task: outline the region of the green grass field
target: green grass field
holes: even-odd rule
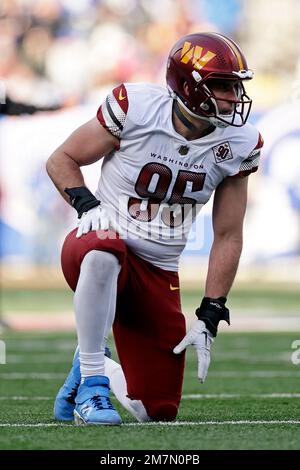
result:
[[[142,449],[147,450],[258,449],[300,449],[300,365],[294,365],[291,361],[291,344],[296,339],[300,339],[300,331],[292,333],[231,333],[219,335],[213,346],[211,367],[205,385],[199,385],[196,376],[196,360],[193,348],[189,350],[185,375],[183,398],[177,421],[173,423],[139,424],[114,401],[125,422],[121,427],[80,427],[55,422],[52,415],[54,397],[69,368],[75,344],[75,333],[24,333],[8,332],[1,337],[6,341],[7,355],[7,364],[0,367],[0,449],[68,449],[129,450]]]
[[[212,361],[206,383],[201,386],[196,377],[196,362],[195,351],[191,348],[187,355],[183,397],[176,423],[161,423],[139,424],[113,399],[125,423],[120,427],[82,427],[55,422],[52,415],[54,397],[69,369],[76,342],[75,333],[18,332],[6,331],[2,335],[7,351],[7,365],[0,365],[0,449],[46,449],[151,450],[254,449],[300,449],[300,366],[292,363],[292,342],[300,338],[300,327],[291,332],[263,333],[230,333],[230,328],[225,327],[226,334],[220,333],[212,349]],[[270,321],[285,318],[299,319],[300,296],[298,286],[276,286],[263,285],[238,286],[233,289],[229,299],[233,322],[242,317],[254,320],[262,315]],[[62,312],[72,312],[72,294],[68,289],[3,289],[1,293],[1,309],[9,322],[10,313],[26,317],[27,313],[46,316],[54,316],[58,322]],[[201,290],[182,290],[183,311],[189,314],[194,311],[202,295]]]

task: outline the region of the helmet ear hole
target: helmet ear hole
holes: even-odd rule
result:
[[[184,99],[184,97],[188,97],[189,95],[188,85],[186,79],[183,77],[182,76],[180,80],[180,84],[179,95],[181,95]]]
[[[184,80],[183,85],[183,90],[186,97],[187,95],[187,98],[190,94],[189,86],[186,80],[185,82]]]

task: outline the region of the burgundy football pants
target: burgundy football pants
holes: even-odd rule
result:
[[[134,255],[132,251],[128,249],[124,241],[112,232],[92,231],[76,240],[76,228],[66,237],[62,250],[62,269],[67,282],[73,291],[75,291],[80,272],[80,266],[85,254],[92,250],[98,250],[110,252],[117,257],[121,266],[118,282],[117,309],[113,330],[118,356],[126,378],[128,390],[128,396],[133,399],[142,400],[149,416],[155,420],[172,420],[176,417],[181,397],[182,389],[184,365],[184,354],[176,355],[171,351],[185,335],[185,320],[181,310],[178,273],[174,272],[163,270]]]

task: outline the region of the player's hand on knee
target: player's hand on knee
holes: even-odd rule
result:
[[[177,354],[181,353],[188,345],[192,345],[196,348],[198,360],[198,377],[201,383],[204,382],[207,374],[210,362],[210,349],[216,335],[217,335],[218,325],[219,321],[224,320],[230,325],[229,311],[225,306],[226,298],[222,297],[216,299],[204,297],[200,306],[196,311],[198,319],[180,343],[174,348],[173,352]]]
[[[87,187],[81,186],[82,187],[65,188],[65,193],[70,197],[70,203],[77,211],[79,219],[77,224],[78,228],[76,238],[80,238],[83,234],[87,234],[90,230],[107,230],[111,228],[120,235],[123,234],[121,229],[114,219],[108,215],[106,209],[102,206],[100,201],[95,197]]]
[[[82,214],[82,217],[78,221],[78,228],[76,238],[78,238],[92,230],[107,230],[111,229],[121,236],[124,235],[123,231],[119,225],[113,217],[109,216],[105,208],[99,205]]]
[[[76,238],[80,238],[83,234],[87,234],[90,230],[108,230],[110,225],[110,221],[106,211],[101,205],[99,205],[82,214],[81,218],[79,219],[77,224],[78,228]]]

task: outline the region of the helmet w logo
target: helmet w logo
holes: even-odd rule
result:
[[[191,42],[186,41],[183,46],[181,53],[181,63],[188,64],[192,60],[193,67],[197,70],[201,70],[211,60],[217,55],[209,50],[202,56],[203,47],[199,46],[195,46],[191,47]]]

